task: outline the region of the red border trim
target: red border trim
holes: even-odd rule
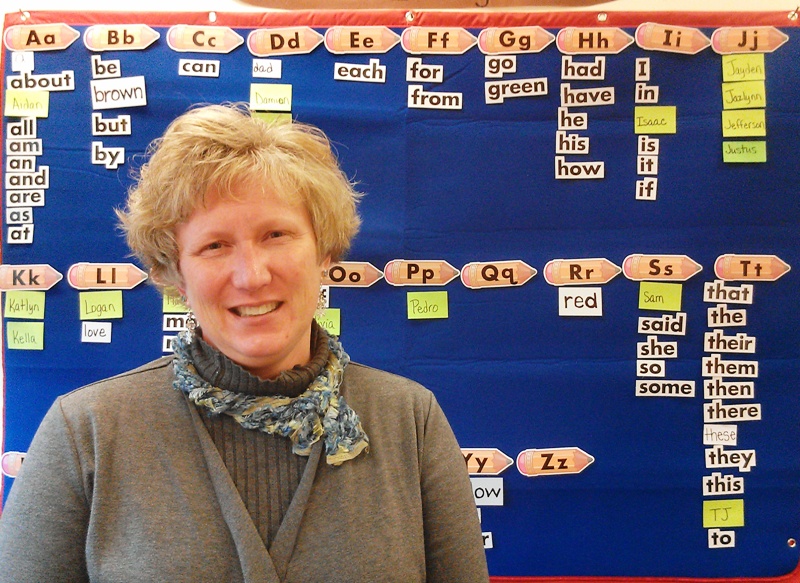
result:
[[[381,25],[393,27],[424,26],[455,26],[469,28],[534,25],[552,28],[571,26],[634,27],[643,22],[650,21],[697,27],[742,26],[800,27],[800,19],[791,20],[789,12],[615,12],[611,11],[541,12],[517,11],[489,12],[449,12],[422,10],[318,10],[314,11],[246,12],[238,13],[215,12],[216,20],[212,23],[209,19],[209,12],[95,12],[53,11],[27,12],[27,18],[20,12],[5,14],[5,26],[51,22],[63,22],[74,25],[141,23],[156,26],[166,26],[176,24],[214,25],[249,28],[300,25],[323,27],[338,25]],[[597,17],[601,14],[607,15],[603,22]]]
[[[800,564],[791,572],[783,576],[760,578],[695,578],[683,577],[679,578],[671,577],[566,577],[559,576],[547,577],[514,577],[496,576],[490,577],[490,583],[721,583],[795,583],[800,582]]]
[[[6,341],[3,337],[0,341],[0,389],[2,393],[2,400],[0,404],[0,455],[5,452],[6,442],[6,381],[5,372],[6,368],[5,360]],[[0,59],[0,105],[4,104],[5,71],[6,63],[4,44],[0,43],[0,51],[4,51]],[[4,484],[6,480],[4,475],[0,472],[0,516],[2,515],[3,503],[5,496]],[[0,150],[0,168],[6,168],[4,159],[5,145]],[[3,260],[3,249],[2,230],[0,230],[0,264]],[[5,125],[5,115],[0,120],[0,138],[2,138]],[[0,199],[0,213],[5,213],[5,198],[3,195]],[[5,333],[4,319],[0,317],[0,337]],[[0,174],[4,177],[4,170]],[[3,34],[5,29],[4,25]]]

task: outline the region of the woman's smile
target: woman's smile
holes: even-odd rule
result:
[[[254,306],[244,306],[232,308],[232,310],[237,316],[246,318],[249,317],[259,316],[273,312],[280,306],[280,302],[269,302],[271,303]]]

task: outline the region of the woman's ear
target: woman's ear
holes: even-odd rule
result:
[[[329,255],[323,259],[320,265],[323,280],[329,272],[330,266],[332,262],[331,256]]]
[[[191,309],[188,303],[187,299],[186,286],[180,271],[177,271],[176,275],[171,285],[173,289],[177,291],[181,300],[186,306],[186,307]]]

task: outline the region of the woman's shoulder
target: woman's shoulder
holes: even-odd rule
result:
[[[88,406],[110,406],[115,407],[126,402],[139,402],[141,405],[154,398],[154,394],[164,389],[174,392],[171,387],[172,371],[172,356],[157,359],[125,372],[93,382],[71,391],[58,398],[62,408],[84,408]]]
[[[366,399],[384,402],[394,402],[403,401],[426,407],[434,400],[433,393],[427,388],[415,381],[397,374],[358,363],[351,362],[345,370],[343,389],[344,396],[350,401],[356,399],[362,400]]]
[[[350,362],[345,370],[345,377],[347,382],[351,383],[355,381],[371,383],[378,383],[414,392],[428,393],[428,389],[419,383],[413,380],[395,373],[379,369],[363,364],[355,362]]]

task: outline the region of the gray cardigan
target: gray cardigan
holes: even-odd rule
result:
[[[0,582],[226,582],[272,583],[399,582],[444,582],[465,583],[489,581],[481,535],[465,465],[448,422],[431,392],[406,379],[353,363],[347,367],[341,392],[360,417],[371,442],[370,452],[336,467],[326,465],[318,442],[278,533],[268,552],[195,408],[172,386],[171,358],[163,358],[130,372],[87,386],[57,399],[35,436],[0,519]]]

